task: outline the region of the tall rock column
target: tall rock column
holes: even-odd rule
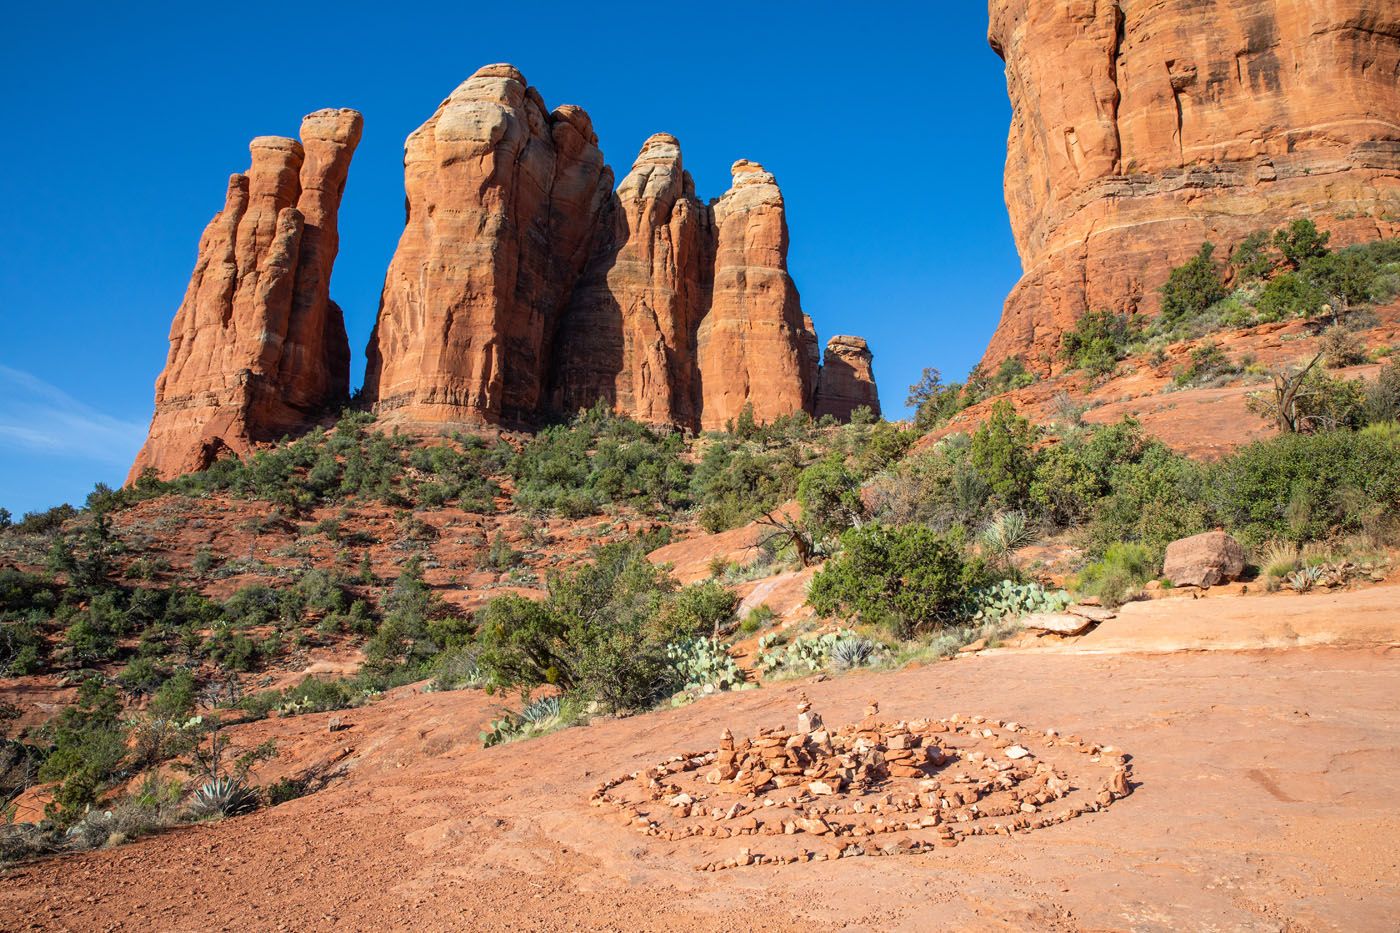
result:
[[[1109,0],[989,0],[991,45],[1004,60],[1012,111],[1004,192],[1024,274],[1009,298],[982,365],[990,369],[1012,354],[1041,369],[1059,348],[1060,337],[1085,309],[1156,313],[1159,287],[1169,272],[1210,239],[1223,254],[1248,233],[1310,216],[1340,244],[1400,234],[1400,5],[1393,0],[1162,0],[1148,4]]]
[[[680,144],[673,136],[663,133],[650,137],[609,203],[592,256],[568,306],[558,337],[552,403],[557,412],[568,414],[604,398],[620,413],[646,423],[696,427],[700,402],[695,391],[695,332],[708,306],[713,266],[713,232],[709,208],[696,198],[693,179],[682,167]]]
[[[705,429],[720,429],[751,403],[756,419],[766,421],[811,408],[813,393],[808,332],[796,287],[787,271],[788,233],[783,198],[773,175],[756,162],[741,160],[732,165],[732,187],[712,206],[716,236],[712,306],[697,330],[697,362],[700,382],[701,426]]]
[[[224,450],[244,454],[254,442],[272,440],[303,429],[347,398],[349,352],[341,310],[329,300],[329,285],[338,242],[336,220],[350,161],[361,134],[362,116],[353,110],[322,110],[307,116],[302,125],[303,142],[283,137],[258,137],[250,143],[251,168],[230,178],[224,206],[202,234],[192,279],[171,326],[168,361],[156,384],[156,403],[150,433],[132,468],[129,482],[149,469],[166,478],[205,467]]]
[[[512,65],[488,65],[461,84],[405,143],[405,174],[408,210],[406,227],[386,277],[378,319],[369,346],[365,392],[385,421],[409,425],[527,421],[540,414],[555,334],[563,308],[586,260],[612,181],[586,112],[567,106],[548,112],[539,94]]]
[[[817,383],[814,414],[818,417],[831,415],[843,421],[849,421],[853,412],[863,406],[869,408],[872,414],[879,417],[881,410],[873,372],[873,356],[866,341],[859,337],[837,335],[828,341]]]

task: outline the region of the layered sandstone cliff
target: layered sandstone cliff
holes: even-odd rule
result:
[[[251,169],[230,178],[224,206],[201,237],[194,272],[171,328],[168,360],[156,384],[156,404],[150,433],[130,472],[133,480],[149,467],[164,478],[203,468],[224,450],[245,453],[253,442],[272,440],[302,429],[348,397],[350,356],[342,314],[329,297],[331,271],[338,247],[337,213],[363,121],[353,110],[321,110],[304,118],[300,139],[260,136],[250,143]]]
[[[1060,336],[1086,308],[1152,313],[1158,308],[1157,288],[1170,270],[1211,239],[1223,252],[1250,232],[1310,216],[1342,243],[1400,234],[1400,5],[1391,0],[1163,0],[1151,4],[1115,0],[990,0],[990,42],[1004,60],[1013,113],[1008,145],[1005,194],[1024,274],[1010,296],[983,365],[1018,354],[1040,369],[1059,346]]]

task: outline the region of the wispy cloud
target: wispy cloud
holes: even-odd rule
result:
[[[0,364],[0,448],[18,448],[65,458],[81,459],[110,464],[128,464],[143,440],[147,425],[109,416],[76,399],[57,387],[27,372]]]

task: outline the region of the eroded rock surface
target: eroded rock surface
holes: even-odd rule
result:
[[[732,188],[710,204],[698,199],[677,138],[661,132],[649,138],[616,191],[586,113],[570,105],[548,112],[538,92],[510,65],[491,65],[464,82],[406,144],[409,221],[386,280],[379,318],[368,352],[367,396],[387,422],[411,427],[492,423],[529,424],[603,403],[643,422],[695,429],[721,428],[751,405],[759,422],[814,408],[819,364],[816,336],[787,268],[788,233],[782,194],[773,175],[747,159],[734,163]]]
[[[983,362],[987,367],[1017,353],[1042,370],[1058,348],[1061,335],[1085,309],[1155,313],[1165,275],[1210,239],[1223,253],[1250,232],[1311,216],[1341,244],[1400,234],[1400,7],[1391,0],[1306,0],[1282,5],[1268,0],[1226,0],[1206,5],[1190,0],[1127,5],[1110,0],[1063,2],[991,0],[989,39],[1004,60],[1013,115],[1008,144],[1005,195],[1025,275],[1011,294]]]
[[[881,411],[873,373],[873,356],[864,338],[838,335],[829,339],[820,371],[816,393],[815,412],[817,418],[829,414],[847,422],[855,410],[863,406],[869,408],[877,418]]]
[[[583,268],[612,180],[586,112],[573,106],[548,111],[540,95],[513,66],[501,64],[483,67],[453,91],[429,120],[409,137],[404,150],[408,221],[387,274],[377,323],[369,345],[365,393],[388,420],[409,425],[514,421],[531,419],[541,408],[549,350],[573,285]]]
[[[320,110],[303,119],[300,140],[265,135],[250,142],[251,169],[229,179],[225,204],[203,233],[192,278],[171,327],[169,357],[156,385],[156,404],[150,433],[130,472],[133,480],[149,468],[165,478],[204,468],[223,452],[245,453],[252,444],[301,430],[348,397],[349,351],[341,310],[329,298],[331,273],[338,247],[337,213],[363,123],[357,111]]]

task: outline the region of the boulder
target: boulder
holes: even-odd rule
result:
[[[1058,613],[1031,613],[1020,618],[1023,629],[1046,632],[1067,636],[1078,635],[1094,625],[1094,621],[1081,615],[1068,612]]]
[[[1243,572],[1245,565],[1245,552],[1233,537],[1222,531],[1212,531],[1171,542],[1166,550],[1163,573],[1175,586],[1209,587],[1236,580]]]

